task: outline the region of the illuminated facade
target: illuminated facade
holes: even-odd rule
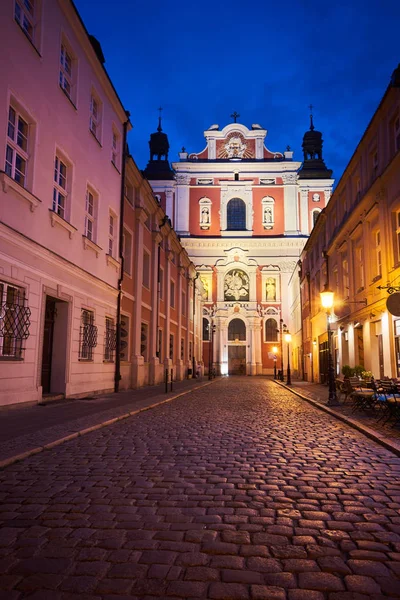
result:
[[[340,375],[343,365],[360,366],[374,374],[375,378],[400,376],[400,306],[392,315],[387,308],[388,288],[400,285],[400,66],[394,72],[389,85],[330,200],[320,217],[302,253],[301,294],[297,304],[302,307],[304,362],[304,375],[307,380],[325,382],[327,377],[327,325],[325,313],[321,312],[319,294],[326,285],[334,291],[335,301],[331,324],[333,330],[332,345],[336,374]]]
[[[249,128],[237,122],[235,113],[234,122],[221,129],[215,124],[205,131],[206,147],[202,152],[189,154],[182,148],[179,162],[173,163],[173,173],[167,169],[167,153],[153,153],[145,173],[162,205],[171,219],[184,247],[199,273],[204,286],[203,307],[203,356],[206,369],[213,367],[218,374],[273,374],[274,362],[272,348],[278,343],[281,323],[289,324],[293,300],[290,285],[291,277],[316,218],[329,201],[333,182],[322,158],[322,138],[312,124],[303,141],[304,163],[295,162],[289,148],[283,153],[268,150],[265,144],[267,131],[256,123]]]

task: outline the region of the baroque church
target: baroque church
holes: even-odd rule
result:
[[[326,167],[322,154],[322,133],[315,130],[311,114],[310,127],[303,139],[304,162],[296,162],[289,147],[283,153],[267,148],[267,130],[257,123],[248,127],[236,121],[240,115],[233,113],[234,122],[221,128],[217,123],[204,132],[205,148],[198,152],[189,153],[183,148],[179,155],[179,162],[169,163],[168,157],[169,145],[167,136],[162,130],[160,117],[157,131],[150,136],[150,159],[144,173],[195,266],[203,285],[203,358],[205,369],[213,369],[218,374],[237,374],[256,375],[273,373],[276,354],[278,366],[282,365],[282,332],[288,323],[295,328],[294,309],[297,281],[296,266],[303,248],[319,214],[329,201],[333,187],[332,171]],[[300,345],[292,350],[300,351]]]

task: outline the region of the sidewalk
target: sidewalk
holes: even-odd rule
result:
[[[177,397],[214,382],[204,377],[199,379],[192,379],[173,382],[173,391],[165,392],[165,384],[154,386],[147,386],[139,389],[122,391],[117,394],[111,394],[93,398],[65,400],[44,405],[14,405],[10,407],[1,407],[0,412],[0,467],[4,466],[38,452],[79,436],[91,430],[97,429]]]
[[[343,404],[343,394],[340,400],[340,405],[336,407],[327,407],[328,395],[328,386],[299,380],[292,380],[292,384],[288,387],[285,383],[276,382],[289,390],[290,389],[297,395],[307,400],[314,405],[333,415],[346,423],[352,427],[357,429],[372,439],[376,441],[400,456],[400,426],[394,427],[389,423],[385,425],[376,421],[376,416],[370,411],[360,411],[352,412],[352,404],[350,400]]]

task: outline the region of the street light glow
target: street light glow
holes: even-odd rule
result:
[[[322,292],[320,292],[320,296],[322,307],[325,309],[331,309],[333,305],[334,301],[334,292],[328,289],[326,289]]]
[[[288,331],[285,335],[285,340],[288,344],[289,343],[291,342],[291,337],[292,337],[290,333]]]
[[[273,354],[277,355],[278,351],[278,349],[275,345],[272,349]]]

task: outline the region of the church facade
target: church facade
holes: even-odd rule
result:
[[[303,138],[304,163],[296,162],[289,147],[284,153],[269,150],[266,145],[267,130],[257,124],[248,127],[235,121],[238,115],[234,114],[234,122],[222,128],[215,124],[204,132],[206,143],[204,149],[197,153],[179,152],[179,161],[169,166],[166,138],[159,123],[158,133],[152,134],[150,144],[150,160],[145,172],[156,196],[170,218],[182,244],[196,268],[203,285],[203,358],[205,370],[213,369],[217,374],[270,374],[284,366],[287,348],[282,342],[282,332],[292,324],[296,294],[292,292],[294,272],[303,248],[320,212],[328,203],[332,190],[331,171],[327,169],[322,158],[322,135],[315,131],[311,116],[311,127]],[[300,369],[299,345],[292,344],[294,368]]]

